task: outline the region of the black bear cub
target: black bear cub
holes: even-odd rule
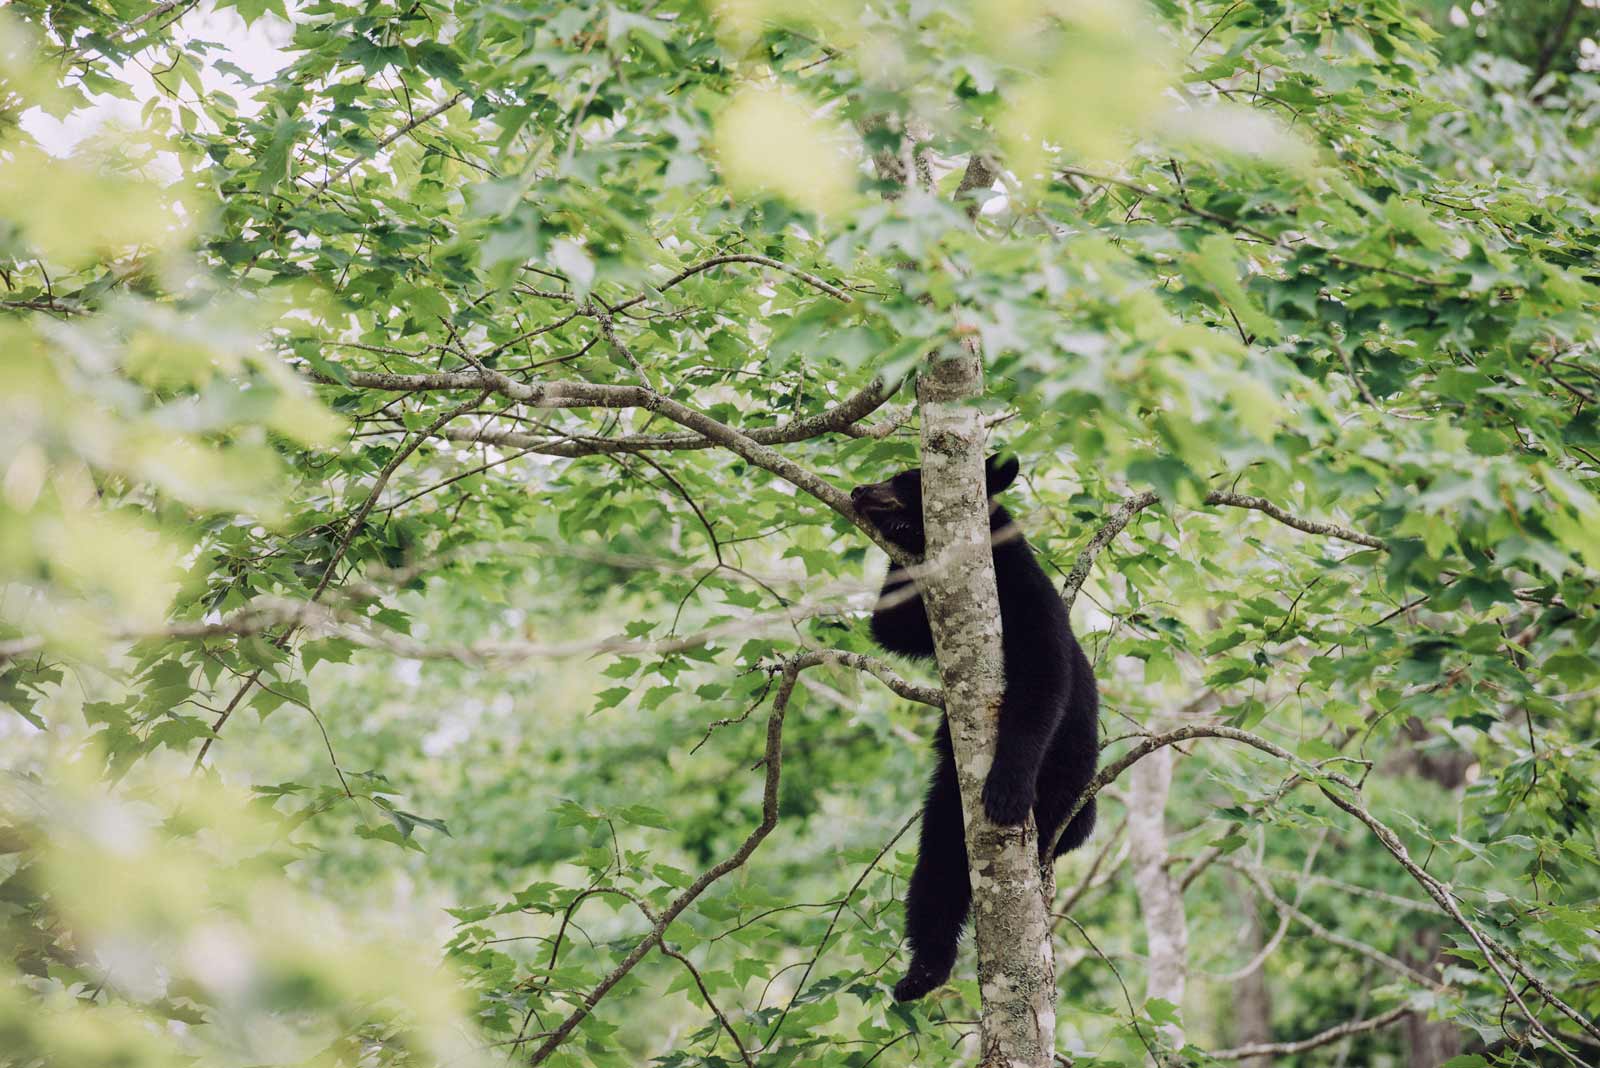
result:
[[[996,757],[983,788],[982,803],[990,821],[1000,825],[1018,825],[1033,811],[1043,851],[1095,773],[1098,753],[1098,701],[1091,665],[1072,633],[1067,609],[1006,510],[991,499],[1015,481],[1019,461],[990,456],[985,468],[991,508],[990,526],[1002,624],[1005,689],[1000,713]],[[912,952],[910,967],[894,989],[896,1001],[916,1000],[945,982],[950,975],[971,899],[964,826],[948,721],[942,718],[935,740],[937,760],[922,815],[920,852],[906,898],[907,934]],[[859,487],[850,494],[855,508],[891,542],[919,557],[925,550],[920,469],[911,469],[879,483]],[[936,651],[921,596],[906,596],[910,576],[891,565],[870,624],[875,641],[889,651],[920,659],[932,658]],[[1093,798],[1062,833],[1054,855],[1074,849],[1088,838],[1096,818]]]

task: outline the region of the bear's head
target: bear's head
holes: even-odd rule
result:
[[[925,553],[925,534],[922,506],[922,473],[919,467],[903,471],[884,481],[857,487],[850,494],[852,503],[859,513],[892,543],[911,554]],[[1002,458],[996,454],[987,459],[985,467],[987,494],[991,499],[1011,485],[1019,471],[1019,461],[1014,457]]]

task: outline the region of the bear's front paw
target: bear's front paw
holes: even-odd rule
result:
[[[948,979],[950,971],[948,967],[943,969],[933,968],[922,962],[913,960],[905,975],[893,988],[893,997],[896,1002],[909,1002],[918,1000],[941,985]]]
[[[1022,824],[1031,810],[1035,799],[1033,790],[1019,788],[1010,782],[991,774],[986,781],[982,793],[982,800],[986,815],[992,823],[1002,826],[1014,826]]]

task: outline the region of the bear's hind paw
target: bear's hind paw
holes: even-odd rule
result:
[[[918,1000],[944,983],[949,978],[949,969],[944,969],[942,973],[917,962],[913,961],[906,974],[893,988],[894,1001],[904,1003]]]

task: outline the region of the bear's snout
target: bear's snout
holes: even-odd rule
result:
[[[850,498],[853,506],[863,510],[884,512],[891,511],[899,507],[901,502],[891,486],[882,483],[854,487],[850,492]]]

